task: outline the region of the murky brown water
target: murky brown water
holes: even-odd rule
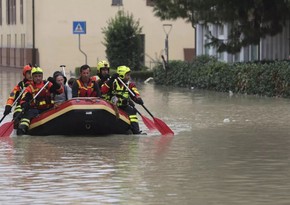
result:
[[[0,204],[155,204],[166,204],[231,205],[235,204],[252,205],[271,205],[290,204],[290,128],[289,124],[290,114],[290,100],[236,95],[231,97],[226,93],[220,93],[145,85],[140,88],[146,107],[156,116],[168,124],[177,134],[173,137],[162,137],[156,132],[140,136],[79,137],[70,137],[59,136],[43,137],[14,137],[0,140]],[[144,109],[139,107],[140,112],[150,118]],[[141,126],[144,131],[148,131],[140,119]]]

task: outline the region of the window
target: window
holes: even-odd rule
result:
[[[10,65],[10,55],[11,41],[11,34],[8,34],[7,37],[7,41],[6,56],[6,64],[9,65]]]
[[[250,45],[250,59],[251,61],[258,60],[258,46],[256,45]]]
[[[6,13],[7,25],[10,25],[11,23],[11,15],[10,4],[10,0],[7,0],[6,3]]]
[[[112,6],[122,6],[123,4],[122,0],[112,0]]]
[[[20,64],[23,65],[25,64],[24,52],[25,50],[25,35],[23,32],[21,35],[21,42],[20,57]]]
[[[146,6],[154,6],[155,2],[155,0],[146,0]]]
[[[0,51],[0,65],[3,65],[3,34],[1,34],[1,38]]]
[[[235,54],[233,56],[233,62],[240,62],[240,52]]]
[[[17,50],[16,52],[17,44],[17,35],[16,33],[14,39],[15,37],[14,41],[15,39],[15,44],[13,50],[13,62],[14,64],[12,65],[16,66],[16,60]]]
[[[226,60],[225,59],[225,53],[223,52],[219,53],[217,53],[217,58],[222,61]]]
[[[219,25],[218,28],[218,35],[224,35],[224,25]]]
[[[207,39],[207,35],[211,34],[210,33],[208,25],[205,25],[204,28],[204,53],[202,54],[209,55],[209,52],[210,48],[207,44],[210,42],[208,38]]]
[[[0,25],[2,25],[2,0],[0,0]]]
[[[23,9],[24,11],[23,4],[23,0],[20,0],[20,23],[23,24],[24,20],[24,16]]]
[[[16,24],[16,0],[7,0],[6,3],[7,1],[6,6],[6,11],[7,11],[6,13],[7,25],[14,24]]]
[[[16,24],[16,0],[12,0],[12,24]]]

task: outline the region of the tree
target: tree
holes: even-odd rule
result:
[[[129,66],[133,70],[140,70],[140,57],[142,54],[142,46],[140,36],[142,29],[139,25],[139,21],[135,21],[132,15],[127,14],[123,11],[118,11],[115,17],[110,19],[108,22],[108,26],[101,29],[105,35],[105,42],[103,43],[106,47],[106,52],[107,58],[110,63],[111,67],[117,67],[123,65]]]
[[[239,0],[157,0],[155,1],[154,11],[155,15],[159,17],[163,20],[168,19],[173,19],[182,18],[189,22],[191,22],[193,26],[199,23],[204,23],[221,24],[228,23],[230,26],[229,34],[226,40],[219,39],[211,34],[207,36],[211,42],[206,45],[216,47],[218,52],[226,52],[234,54],[240,51],[242,47],[259,44],[261,38],[264,38],[269,35],[273,36],[281,32],[288,19],[289,21],[289,0],[247,0],[243,1]]]

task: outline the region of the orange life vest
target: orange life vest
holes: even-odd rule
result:
[[[91,78],[89,81],[86,86],[80,79],[77,79],[76,81],[78,85],[78,97],[96,97],[97,95],[97,94],[94,87],[95,85],[95,80],[94,82]]]
[[[30,104],[31,109],[32,108],[35,108],[41,110],[41,109],[45,109],[53,107],[54,103],[52,96],[49,90],[51,89],[52,83],[49,83],[38,95]],[[41,82],[43,83],[37,84],[32,83],[26,88],[27,92],[28,93],[29,93],[34,97],[45,84],[47,82],[43,81]]]

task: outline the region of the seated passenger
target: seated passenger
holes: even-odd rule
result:
[[[57,83],[64,87],[64,92],[60,94],[56,94],[54,97],[54,100],[56,104],[59,104],[63,102],[72,98],[72,92],[71,88],[67,85],[66,86],[67,79],[63,74],[63,73],[59,71],[55,71],[57,72],[54,72],[53,77]]]
[[[19,126],[17,130],[17,135],[22,135],[27,133],[30,123],[31,119],[54,106],[54,103],[52,98],[52,94],[61,94],[63,91],[63,87],[60,85],[51,77],[48,78],[48,84],[46,85],[47,81],[43,81],[43,70],[38,67],[33,67],[31,71],[32,77],[32,82],[26,88],[22,96],[20,103],[22,109],[24,113],[20,121]]]
[[[72,97],[101,97],[101,94],[100,89],[98,83],[90,76],[90,72],[91,72],[90,66],[86,65],[82,65],[80,68],[80,76],[74,83],[72,89]]]

